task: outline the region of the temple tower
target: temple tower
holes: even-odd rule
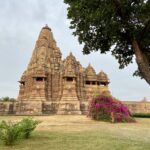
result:
[[[105,73],[101,70],[98,74],[98,81],[99,89],[99,93],[107,92],[109,95],[110,93],[108,86],[110,82],[106,73]]]
[[[94,69],[90,63],[87,68],[85,70],[85,75],[86,73],[85,79],[85,83],[86,87],[85,85],[86,95],[86,97],[89,101],[98,91],[98,83],[97,85],[98,78]]]
[[[106,74],[102,71],[97,75],[94,69],[90,64],[87,68],[83,68],[79,61],[78,62],[71,52],[67,58],[63,60],[61,58],[61,54],[60,49],[56,46],[56,42],[54,39],[51,29],[47,25],[42,28],[37,41],[34,48],[32,56],[27,68],[24,72],[20,80],[20,88],[17,105],[16,106],[16,114],[27,115],[52,114],[85,114],[88,108],[88,104],[92,97],[97,93],[105,92],[109,92],[108,86],[109,80]]]
[[[26,71],[23,74],[20,81],[20,90],[18,98],[18,102],[17,113],[22,114],[33,114],[31,113],[40,114],[42,113],[42,106],[43,102],[48,101],[52,101],[57,100],[57,92],[59,89],[59,72],[61,60],[61,53],[59,49],[56,45],[56,43],[53,37],[53,35],[50,28],[46,25],[47,26],[43,27],[40,33],[37,41],[32,55],[31,60]],[[55,86],[55,88],[51,87]]]
[[[63,74],[62,78],[63,81],[62,96],[59,103],[59,106],[57,114],[81,114],[80,107],[80,103],[79,99],[77,95],[77,83],[78,73],[77,75],[78,69],[78,64],[74,56],[73,56],[71,52],[70,55],[64,60],[62,74]]]

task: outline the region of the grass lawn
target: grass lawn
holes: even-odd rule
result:
[[[21,140],[17,142],[14,146],[10,147],[4,146],[0,141],[0,150],[150,150],[150,119],[136,118],[137,123],[119,123],[115,124],[95,121],[91,120],[85,116],[67,116],[56,115],[52,116],[38,116],[33,118],[42,121],[32,135],[31,139],[25,140]],[[7,120],[18,121],[24,117],[18,116],[0,116],[0,120]]]

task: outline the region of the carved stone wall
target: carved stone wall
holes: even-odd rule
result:
[[[19,106],[17,105],[21,103],[13,102],[0,102],[0,115],[9,115],[13,114],[22,115],[30,115],[34,114],[36,115],[51,114],[56,114],[58,112],[59,104],[58,102],[47,102],[43,103],[31,102],[29,101],[28,103],[26,102],[22,104]],[[132,113],[141,113],[150,114],[150,103],[149,101],[145,102],[141,102],[131,101],[133,102],[127,101],[129,102],[125,101],[127,102],[123,102],[129,109],[131,112]],[[81,114],[86,114],[88,103],[87,101],[81,101],[80,104],[80,111],[83,113]],[[68,109],[65,113],[63,111],[63,114],[69,114],[70,112]],[[20,109],[22,109],[18,112],[20,113],[16,113],[16,109],[17,110]],[[73,109],[71,109],[71,113],[72,115],[73,113]],[[68,104],[71,105],[69,102]],[[70,106],[70,107],[71,108],[73,106]],[[76,112],[75,114],[77,114]]]
[[[16,106],[15,102],[0,102],[0,115],[13,114],[15,114],[16,110]]]
[[[123,103],[128,107],[132,114],[133,113],[150,113],[150,102],[147,101],[147,102],[140,101],[140,102],[129,101],[127,102],[127,101]]]

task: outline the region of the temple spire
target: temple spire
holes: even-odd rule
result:
[[[48,25],[47,23],[42,29],[47,29],[51,31],[51,29]]]
[[[31,60],[28,66],[29,71],[30,70],[38,68],[44,66],[46,68],[47,68],[51,69],[51,70],[55,68],[55,66],[59,66],[59,65],[61,58],[61,53],[59,49],[56,45],[55,38],[54,40],[53,34],[49,26],[46,24],[41,30],[33,52]],[[50,65],[52,64],[56,64],[54,65]],[[52,68],[51,66],[52,66],[54,67]]]
[[[53,33],[51,32],[51,28],[46,24],[42,29],[39,35],[36,46],[38,46],[39,47],[44,45],[42,44],[44,44],[50,47],[55,48],[56,48],[56,42],[53,36]]]

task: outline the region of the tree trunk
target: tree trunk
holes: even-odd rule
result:
[[[150,66],[148,60],[146,56],[141,50],[138,43],[134,38],[132,41],[132,44],[136,58],[136,61],[138,65],[139,70],[142,75],[142,76],[150,86]]]

